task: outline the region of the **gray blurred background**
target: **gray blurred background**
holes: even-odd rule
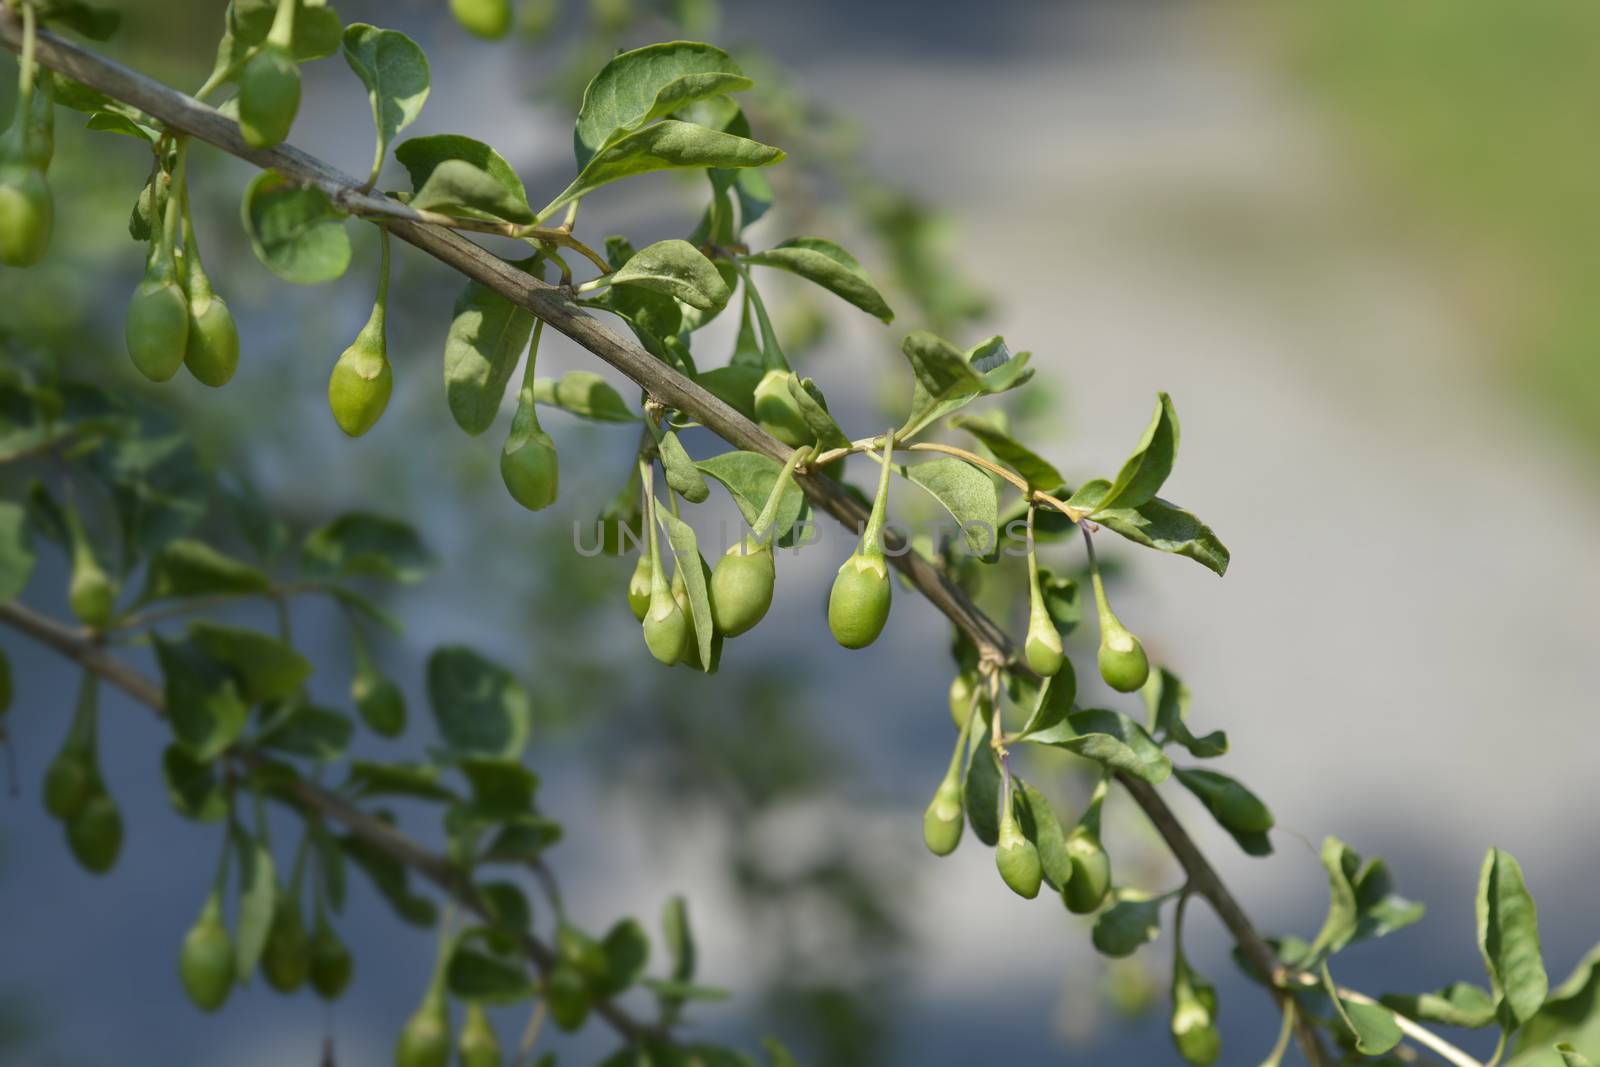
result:
[[[1600,12],[1579,0],[1494,5],[1356,0],[1312,6],[1135,2],[937,4],[747,1],[697,31],[740,54],[770,57],[801,96],[849,118],[836,143],[883,181],[945,211],[965,278],[988,298],[983,315],[940,325],[963,347],[994,331],[1033,354],[1052,401],[1032,435],[1073,481],[1114,469],[1142,427],[1157,388],[1172,392],[1185,426],[1183,454],[1165,495],[1197,510],[1233,550],[1225,580],[1187,561],[1102,542],[1122,562],[1118,613],[1195,691],[1194,722],[1233,736],[1226,765],[1275,807],[1277,855],[1250,861],[1182,795],[1167,791],[1263,930],[1314,934],[1327,900],[1316,845],[1329,832],[1392,863],[1403,892],[1430,905],[1422,925],[1340,958],[1340,981],[1375,994],[1480,979],[1471,898],[1485,846],[1514,851],[1535,893],[1553,982],[1600,937],[1593,893],[1600,574],[1591,557],[1600,513],[1599,243]],[[571,524],[591,521],[627,468],[635,433],[547,416],[563,457],[562,501],[537,516],[520,511],[498,485],[498,434],[467,440],[447,418],[437,363],[458,280],[401,245],[389,326],[397,390],[377,430],[347,441],[324,410],[326,372],[367,316],[377,247],[360,227],[348,276],[314,291],[286,286],[253,259],[236,220],[247,167],[203,149],[191,161],[208,268],[240,320],[245,359],[226,389],[137,381],[120,349],[121,312],[141,255],[121,229],[146,167],[134,145],[83,134],[65,111],[58,117],[57,244],[39,272],[0,272],[0,326],[175,408],[215,461],[245,468],[280,507],[309,526],[347,508],[387,511],[417,524],[442,561],[434,578],[392,600],[408,631],[382,652],[422,721],[421,661],[437,643],[472,642],[517,670],[536,693],[542,805],[570,828],[553,857],[577,919],[599,930],[624,913],[652,922],[670,893],[689,895],[705,979],[737,994],[693,1014],[703,1032],[739,1040],[775,1032],[819,1064],[1149,1063],[1173,1060],[1162,1013],[1169,938],[1107,972],[1078,917],[1005,891],[984,848],[936,861],[921,849],[918,817],[948,758],[946,625],[911,594],[897,597],[893,628],[869,653],[845,653],[829,640],[820,611],[842,541],[780,559],[779,598],[767,623],[729,648],[730,670],[711,681],[654,669],[621,600],[632,560],[573,561]],[[434,949],[360,884],[340,928],[357,953],[357,981],[329,1016],[306,994],[286,1002],[258,984],[206,1018],[181,996],[173,961],[213,860],[214,834],[172,814],[156,768],[164,730],[137,707],[112,698],[101,721],[107,776],[130,826],[121,864],[102,881],[80,872],[36,801],[39,774],[64,732],[74,673],[8,632],[0,638],[20,673],[12,727],[23,797],[0,808],[0,988],[9,1064],[313,1064],[330,1025],[344,1066],[380,1065],[425,982]],[[458,30],[440,2],[341,0],[342,16],[405,29],[429,52],[434,90],[413,134],[451,131],[490,141],[519,169],[535,201],[570,178],[571,93],[608,53],[577,4],[562,10],[551,38],[484,44]],[[890,292],[902,318],[889,330],[840,304],[803,360],[853,437],[883,425],[876,396],[841,384],[877,372],[891,398],[907,386],[897,340],[928,318]],[[115,55],[190,89],[208,71],[222,3],[135,1]],[[370,157],[370,119],[359,84],[337,56],[310,66],[294,144],[357,173]],[[1220,987],[1226,1064],[1263,1059],[1278,1024],[1266,998],[1239,977],[1211,914],[1191,908],[1188,955]],[[698,218],[701,187],[657,175],[592,197],[580,228],[645,241],[686,233]],[[757,246],[803,232],[837,238],[881,277],[891,272],[827,175],[801,171],[782,194],[814,207],[756,228]],[[1121,878],[1162,890],[1179,880],[1135,810],[1114,800],[1107,837]],[[307,605],[295,617],[325,699],[341,700],[346,637],[333,612]],[[540,373],[598,365],[562,338],[549,338]],[[611,1047],[594,1025],[580,1038],[541,1038],[588,1063]],[[617,32],[627,46],[684,32],[647,16]],[[30,600],[62,609],[60,560],[35,578]],[[1086,784],[1066,763],[1046,770],[1073,812]],[[361,742],[389,759],[422,744],[422,724],[403,743]],[[526,1015],[496,1013],[509,1045]],[[697,458],[718,450],[712,438],[688,436]]]

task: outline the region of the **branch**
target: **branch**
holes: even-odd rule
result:
[[[388,823],[350,804],[344,798],[305,779],[297,778],[281,787],[299,805],[343,826],[391,858],[424,877],[485,921],[494,921],[474,883],[444,857],[429,850]],[[15,601],[0,603],[0,621],[37,640],[112,683],[160,717],[166,716],[165,692],[161,686],[110,654],[85,629],[68,626]],[[592,1009],[628,1040],[663,1036],[660,1029],[639,1020],[608,998],[595,998]],[[549,945],[530,933],[522,937],[524,953],[544,979],[557,964],[557,955]],[[232,754],[248,768],[262,764],[262,757],[246,749]]]
[[[686,412],[732,446],[784,462],[793,451],[716,396],[595,320],[570,300],[568,291],[538,280],[449,229],[400,218],[387,224],[393,234],[534,314],[643,388],[657,402]],[[37,36],[37,62],[140,109],[172,129],[211,144],[232,155],[322,188],[334,201],[350,205],[366,195],[357,180],[287,144],[266,151],[246,145],[234,121],[195,99],[43,30]],[[1199,893],[1212,905],[1244,955],[1269,975],[1281,969],[1276,958],[1167,805],[1148,785],[1123,778],[1123,784],[1157,827]],[[916,552],[905,551],[905,540],[891,530],[883,531],[890,562],[973,643],[984,660],[1016,664],[1015,648],[1007,634],[934,566]],[[861,529],[869,511],[833,480],[811,471],[795,479],[814,505],[852,529]],[[1296,1038],[1312,1067],[1330,1063],[1312,1022],[1296,1013]],[[17,51],[22,35],[18,18],[0,12],[0,44]],[[1274,986],[1279,1005],[1288,992]]]

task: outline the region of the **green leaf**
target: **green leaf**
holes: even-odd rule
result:
[[[272,585],[265,573],[250,565],[223,554],[205,542],[189,539],[180,539],[167,543],[150,562],[144,589],[139,598],[140,604],[162,599],[222,595],[264,594]]]
[[[691,503],[703,502],[709,495],[709,489],[702,473],[688,453],[674,431],[668,430],[660,437],[659,452],[667,483],[672,490]]]
[[[293,27],[292,53],[297,62],[303,63],[330,55],[340,46],[341,22],[335,10],[327,6],[324,0],[297,0]],[[266,41],[279,3],[275,0],[230,0],[229,18],[223,44],[219,48],[219,67],[223,65],[223,55],[243,55]]]
[[[740,451],[730,451],[698,463],[699,469],[719,482],[728,490],[747,524],[754,526],[782,470],[781,464],[763,455]],[[790,530],[802,511],[804,496],[801,490],[791,481],[781,501],[772,531],[773,540],[781,540]]]
[[[698,549],[697,537],[692,527],[672,515],[669,509],[658,501],[656,511],[667,534],[668,540],[676,565],[676,573],[683,577],[689,601],[701,661],[708,674],[715,662],[712,652],[714,632],[703,560]]]
[[[113,111],[97,111],[91,115],[85,125],[86,129],[101,132],[109,132],[131,137],[144,141],[152,146],[159,142],[160,136],[159,129],[147,126],[122,113]]]
[[[1045,879],[1052,889],[1059,891],[1072,877],[1072,866],[1066,845],[1066,836],[1047,798],[1034,787],[1014,776],[1013,782],[1019,789],[1018,813],[1020,828],[1027,839],[1034,843],[1039,855]]]
[[[1156,743],[1140,725],[1121,713],[1103,709],[1088,709],[1070,714],[1052,726],[1023,736],[1021,740],[1063,749],[1100,763],[1114,770],[1123,771],[1157,785],[1171,775],[1172,768],[1170,762]]]
[[[894,319],[894,313],[883,299],[858,261],[836,243],[822,238],[800,237],[783,242],[771,249],[743,257],[743,262],[783,269],[814,282],[858,308],[888,323]]]
[[[366,873],[373,886],[390,905],[401,919],[413,925],[426,928],[433,926],[437,918],[436,908],[431,900],[410,891],[407,867],[366,838],[348,834],[338,839],[339,848]],[[319,863],[318,867],[327,867],[332,865]]]
[[[1138,444],[1106,492],[1097,503],[1095,511],[1137,508],[1154,499],[1172,469],[1179,443],[1180,431],[1176,412],[1167,393],[1158,393],[1157,409]]]
[[[428,95],[430,83],[429,65],[423,50],[402,32],[354,22],[344,30],[341,43],[345,60],[366,87],[377,133],[377,162],[381,160],[396,135],[418,117]]]
[[[734,363],[729,365],[700,372],[696,377],[696,381],[714,395],[752,421],[756,418],[754,407],[754,392],[764,375],[766,370],[760,365]]]
[[[816,439],[816,447],[820,450],[849,447],[850,442],[829,412],[823,395],[812,379],[790,374],[787,380],[787,389],[795,401],[801,417]]]
[[[1241,783],[1228,776],[1205,770],[1177,769],[1176,774],[1180,782],[1198,798],[1223,829],[1233,836],[1242,849],[1251,856],[1271,855],[1272,847],[1266,832],[1274,826],[1273,816],[1265,804]]]
[[[526,690],[509,672],[465,647],[449,646],[434,650],[427,663],[427,689],[441,739],[453,754],[482,756],[511,760],[519,759],[528,741],[532,718],[532,703]]]
[[[1131,509],[1119,508],[1095,512],[1094,520],[1140,545],[1192,558],[1220,576],[1225,573],[1230,559],[1229,551],[1209,528],[1190,512],[1157,497]]]
[[[673,896],[664,904],[662,918],[663,936],[670,962],[669,973],[674,981],[685,982],[692,978],[696,967],[696,952],[689,919],[687,901],[681,896]]]
[[[639,420],[639,415],[634,412],[619,393],[600,375],[591,371],[571,370],[558,379],[541,378],[534,381],[533,390],[535,402],[558,407],[580,417],[601,422],[630,422]]]
[[[255,970],[266,944],[272,924],[277,898],[277,879],[271,853],[265,842],[251,839],[240,831],[239,838],[241,869],[235,948],[236,977],[241,982],[246,982]]]
[[[974,731],[978,735],[973,742],[975,749],[971,757],[963,785],[963,796],[966,815],[974,833],[982,843],[992,847],[997,843],[999,828],[999,808],[1001,793],[1001,773],[992,747],[983,740],[983,728],[980,724]]]
[[[1225,754],[1228,750],[1227,734],[1219,729],[1198,738],[1189,730],[1186,720],[1191,700],[1191,693],[1175,674],[1165,668],[1156,668],[1141,693],[1149,712],[1153,729],[1163,742],[1176,742],[1197,758],[1214,758]]]
[[[639,984],[664,1000],[680,1002],[684,1001],[717,1002],[728,1000],[733,993],[725,988],[703,986],[681,981],[646,978],[642,978]]]
[[[21,594],[31,576],[36,560],[24,506],[10,501],[0,501],[0,600],[10,600]]]
[[[415,191],[409,203],[417,209],[523,224],[535,221],[522,181],[508,163],[491,146],[467,137],[453,134],[440,134],[410,139],[397,147],[394,156],[407,170]]]
[[[1401,1041],[1403,1034],[1390,1010],[1379,1005],[1348,1000],[1342,997],[1330,996],[1347,1028],[1356,1038],[1356,1049],[1365,1055],[1376,1056],[1390,1051]]]
[[[718,311],[729,301],[731,292],[715,266],[689,242],[677,238],[654,243],[637,252],[608,279],[612,285],[633,286],[667,296],[704,311]]]
[[[1569,1043],[1564,1042],[1555,1044],[1554,1049],[1562,1058],[1566,1067],[1593,1067],[1592,1061],[1585,1056]]]
[[[1356,877],[1355,886],[1359,917],[1355,940],[1377,939],[1419,921],[1425,912],[1424,904],[1411,901],[1395,893],[1391,874],[1384,860],[1374,858],[1366,863]]]
[[[465,759],[457,761],[459,768],[472,787],[471,811],[474,816],[489,821],[507,821],[532,813],[534,796],[539,782],[537,774],[518,763],[500,759]]]
[[[1308,952],[1312,958],[1337,952],[1352,940],[1356,931],[1359,918],[1354,881],[1359,869],[1360,857],[1339,839],[1329,836],[1324,841],[1321,852],[1321,860],[1328,874],[1330,890],[1330,906],[1323,926]]]
[[[508,382],[524,350],[528,347],[535,320],[532,313],[476,281],[469,281],[455,302],[452,321],[444,345],[444,377],[447,402],[456,424],[469,434],[476,435],[485,431],[493,422],[500,409]]]
[[[520,817],[505,824],[481,857],[484,862],[499,862],[523,864],[540,857],[544,850],[558,842],[562,836],[562,829],[560,825],[542,816],[533,815]]]
[[[1494,1023],[1496,1014],[1494,1001],[1491,995],[1480,987],[1466,982],[1458,982],[1437,992],[1417,995],[1385,995],[1379,999],[1388,1008],[1417,1021],[1469,1028],[1484,1027]]]
[[[405,583],[420,581],[435,565],[435,558],[422,544],[415,530],[407,524],[369,513],[350,512],[308,533],[301,549],[306,570],[317,576],[344,578],[365,576]]]
[[[1092,931],[1092,942],[1097,950],[1108,957],[1123,958],[1131,955],[1143,945],[1156,939],[1160,932],[1160,908],[1166,899],[1129,889],[1119,890],[1117,901],[1098,915]]]
[[[962,396],[976,396],[986,392],[985,384],[980,374],[969,365],[963,353],[948,342],[927,331],[914,331],[905,337],[901,349],[910,364],[915,377],[928,401],[939,402]]]
[[[539,216],[544,219],[572,200],[579,199],[609,183],[638,174],[673,168],[732,168],[763,167],[780,161],[786,156],[782,150],[750,139],[719,132],[689,123],[669,119],[642,128],[615,141],[590,159],[578,176]]]
[[[342,788],[353,796],[363,798],[378,796],[404,796],[427,800],[453,801],[459,798],[452,790],[439,784],[440,768],[431,764],[389,764],[356,760],[351,763],[347,778]]]
[[[1379,859],[1370,860],[1364,867],[1359,855],[1338,839],[1330,836],[1323,843],[1321,858],[1329,877],[1330,907],[1322,929],[1308,951],[1307,960],[1325,958],[1356,941],[1380,937],[1417,921],[1423,913],[1423,906],[1406,900],[1392,893],[1392,881],[1386,865]]]
[[[532,909],[521,889],[513,883],[502,881],[482,883],[478,887],[479,895],[483,900],[493,925],[496,929],[523,932],[531,930],[533,916]]]
[[[196,760],[187,749],[178,744],[171,744],[164,750],[162,762],[163,775],[169,799],[174,809],[182,816],[202,822],[220,821],[228,812],[227,794],[213,764]]]
[[[509,1004],[528,999],[534,995],[536,988],[522,961],[509,955],[495,954],[458,942],[450,957],[446,975],[447,986],[453,996],[470,1001],[479,1001],[489,1004]]]
[[[685,40],[643,47],[617,55],[600,70],[585,89],[574,132],[575,153],[580,171],[606,146],[650,122],[667,116],[700,99],[750,88],[752,84],[728,54],[710,45]]]
[[[1567,1043],[1591,1059],[1600,1058],[1600,945],[1588,952],[1565,981],[1551,992],[1540,1010],[1522,1026],[1515,1036],[1514,1053],[1506,1067],[1561,1067],[1560,1062],[1550,1056],[1550,1047],[1557,1042]]]
[[[272,171],[263,171],[247,186],[242,207],[243,222],[256,257],[277,276],[293,284],[320,284],[340,277],[348,267],[351,257],[351,245],[342,214],[319,188],[296,185]]]
[[[1534,901],[1525,884],[1522,869],[1513,856],[1497,848],[1489,848],[1482,866],[1476,902],[1478,942],[1491,982],[1492,991],[1500,1006],[1504,1027],[1509,1031],[1530,1020],[1540,1009],[1548,992],[1548,980],[1542,959]]]
[[[1054,574],[1046,568],[1041,567],[1039,573],[1042,598],[1048,614],[1064,639],[1082,622],[1082,609],[1080,601],[1080,586],[1074,578]],[[1003,531],[1005,527],[1003,520],[998,528]]]
[[[240,696],[249,704],[293,697],[312,672],[311,663],[292,647],[277,639],[252,630],[202,621],[190,623],[187,631],[188,641],[213,661],[223,665],[232,672],[238,684]]]
[[[1054,492],[1064,484],[1060,474],[1051,464],[984,419],[971,416],[958,416],[949,420],[952,427],[966,431],[979,439],[999,461],[1024,478],[1033,489]]]
[[[120,25],[121,13],[86,3],[81,0],[32,0],[41,21],[59,28],[70,29],[92,40],[102,41],[110,39]]]
[[[606,978],[600,985],[601,992],[609,996],[616,996],[634,986],[642,976],[649,960],[650,946],[648,938],[640,924],[630,918],[619,921],[608,932],[600,944],[607,958]]]
[[[248,716],[248,706],[241,696],[235,676],[189,641],[170,642],[156,634],[152,639],[164,681],[164,701],[176,741],[199,763],[210,762],[242,734]]]
[[[256,738],[257,745],[305,757],[318,762],[331,762],[344,756],[354,731],[354,725],[350,717],[342,712],[309,704],[298,699],[286,703]]]
[[[947,510],[960,526],[970,548],[977,556],[992,557],[997,553],[999,528],[998,495],[992,477],[966,462],[953,456],[900,468],[901,473],[928,492]]]

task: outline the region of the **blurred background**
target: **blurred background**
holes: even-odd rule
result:
[[[460,31],[441,0],[339,0],[341,16],[405,30],[428,51],[434,91],[411,135],[457,131],[493,143],[536,193],[566,185],[576,93],[614,48],[691,35],[727,46],[757,75],[754,134],[792,152],[776,177],[781,209],[751,232],[758,247],[803,232],[834,238],[861,257],[900,313],[894,327],[787,290],[781,328],[853,437],[871,433],[908,384],[897,341],[924,324],[964,347],[995,331],[1035,356],[1043,397],[1012,413],[1073,481],[1115,470],[1163,388],[1182,412],[1186,446],[1165,494],[1198,512],[1233,550],[1228,576],[1102,538],[1119,571],[1118,613],[1195,691],[1194,724],[1231,733],[1226,766],[1275,808],[1277,854],[1250,861],[1178,791],[1166,790],[1263,930],[1314,934],[1327,900],[1316,844],[1330,832],[1392,863],[1402,892],[1430,906],[1419,927],[1341,957],[1340,981],[1375,994],[1482,980],[1471,916],[1477,865],[1491,842],[1519,856],[1535,894],[1553,983],[1597,940],[1594,703],[1599,686],[1600,357],[1600,8],[1584,0],[1193,4],[1167,0],[963,5],[612,0],[527,4],[519,34],[490,45]],[[204,148],[190,162],[206,265],[240,322],[245,358],[229,387],[144,383],[122,355],[121,316],[141,266],[124,224],[149,162],[135,142],[82,132],[80,115],[57,113],[57,240],[41,268],[0,273],[0,329],[9,348],[56,351],[68,369],[170,407],[213,462],[247,472],[280,510],[308,525],[359,507],[415,522],[442,562],[433,578],[389,603],[408,628],[380,654],[410,695],[416,727],[403,742],[360,741],[387,759],[423,743],[421,662],[437,643],[471,642],[516,670],[534,690],[543,806],[570,828],[553,856],[576,919],[600,930],[624,913],[652,921],[669,894],[689,895],[705,980],[737,994],[693,1013],[700,1032],[745,1041],[774,1032],[816,1064],[1149,1063],[1173,1059],[1163,1015],[1170,938],[1111,968],[1092,952],[1085,920],[1005,891],[984,848],[936,861],[920,845],[920,816],[949,754],[947,628],[930,606],[900,595],[890,632],[868,653],[846,653],[828,638],[821,608],[843,541],[783,558],[772,618],[732,646],[716,679],[655,668],[623,603],[631,559],[572,560],[572,523],[589,523],[625,478],[636,436],[551,412],[544,423],[562,449],[562,499],[546,513],[523,513],[498,484],[499,433],[468,440],[449,420],[437,369],[457,277],[399,245],[389,331],[397,390],[380,426],[354,442],[338,432],[324,406],[326,373],[366,318],[377,261],[373,235],[358,226],[353,268],[333,285],[301,290],[278,281],[252,257],[236,216],[249,168]],[[254,986],[207,1018],[182,997],[173,964],[212,862],[213,834],[173,814],[156,768],[163,727],[118,697],[101,717],[105,771],[130,827],[121,864],[102,881],[80,871],[34,798],[65,726],[75,673],[9,632],[0,636],[20,675],[11,727],[22,797],[0,807],[0,1061],[32,1065],[313,1064],[330,1026],[344,1066],[380,1065],[424,985],[434,949],[359,883],[341,929],[357,953],[357,981],[333,1011]],[[221,0],[128,0],[115,57],[189,90],[210,70]],[[359,83],[337,56],[311,65],[293,143],[355,174],[370,158],[370,116]],[[1263,1059],[1278,1025],[1267,999],[1240,978],[1211,914],[1191,908],[1186,950],[1221,991],[1225,1063]],[[587,201],[580,230],[647,241],[688,233],[701,212],[701,185],[653,175]],[[1136,810],[1114,799],[1106,833],[1120,881],[1166,890],[1179,880]],[[342,701],[348,638],[336,614],[299,606],[297,632],[321,664],[312,691]],[[1075,816],[1088,782],[1065,761],[1032,772]],[[598,364],[563,339],[546,337],[541,374]],[[592,1032],[540,1040],[589,1063],[611,1047]],[[59,558],[29,588],[41,609],[63,610]],[[1081,668],[1082,703],[1112,701]],[[510,1046],[526,1015],[495,1015]],[[866,372],[882,378],[881,392],[843,387]],[[688,436],[697,458],[720,450],[710,437]],[[1068,646],[1088,668],[1093,634]]]

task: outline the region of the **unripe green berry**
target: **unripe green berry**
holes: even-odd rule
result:
[[[997,868],[1008,887],[1026,899],[1033,899],[1038,895],[1042,881],[1042,864],[1036,847],[1021,831],[1013,814],[1007,809],[1002,816],[995,856]]]
[[[191,1001],[203,1011],[213,1012],[219,1009],[229,997],[234,983],[235,963],[234,946],[223,923],[220,899],[214,892],[208,898],[197,921],[185,936],[180,950],[179,973],[183,986]]]
[[[323,916],[319,916],[310,943],[309,975],[311,984],[319,997],[330,1001],[338,998],[349,984],[353,970],[353,960],[348,949]]]
[[[190,321],[188,301],[176,282],[151,271],[137,288],[130,302],[125,322],[125,343],[134,365],[148,379],[158,382],[170,380],[183,363],[187,349]]]
[[[642,553],[630,578],[627,591],[627,597],[630,609],[636,618],[642,622],[649,608],[651,595],[650,560],[647,553]]]
[[[184,363],[192,375],[203,384],[213,387],[225,385],[235,373],[239,359],[239,337],[234,319],[221,297],[210,295],[202,299],[190,299],[190,319]]]
[[[969,714],[973,711],[972,702],[973,696],[980,683],[977,672],[962,671],[953,678],[948,693],[949,710],[953,721],[958,730],[966,726]]]
[[[446,1004],[441,994],[430,993],[419,1008],[406,1023],[397,1042],[394,1067],[448,1067],[450,1048],[449,1022]]]
[[[712,615],[715,627],[727,637],[734,637],[746,632],[759,623],[771,606],[775,581],[774,559],[770,543],[756,544],[747,538],[726,552],[714,569],[709,587]]]
[[[1101,906],[1110,888],[1110,869],[1109,858],[1095,835],[1079,825],[1067,837],[1067,848],[1072,870],[1071,877],[1062,889],[1063,900],[1068,910],[1076,914],[1092,913]]]
[[[16,267],[28,267],[38,262],[47,251],[53,227],[53,200],[42,169],[27,162],[0,163],[0,264]]]
[[[268,984],[279,993],[292,993],[306,981],[311,967],[310,947],[297,904],[279,886],[277,893],[273,918],[261,959],[261,968]]]
[[[1194,972],[1180,951],[1175,961],[1172,985],[1172,1012],[1170,1020],[1170,1031],[1176,1045],[1186,1062],[1203,1067],[1216,1061],[1220,1054],[1220,1036],[1215,1025],[1217,1002],[1215,989]]]
[[[670,666],[680,661],[687,651],[692,629],[687,618],[666,582],[653,583],[650,605],[642,624],[645,641],[651,653],[658,661]]]
[[[450,0],[450,8],[458,23],[469,32],[486,39],[499,39],[505,37],[511,28],[512,12],[509,0]]]
[[[59,753],[47,769],[43,783],[43,802],[47,812],[56,818],[65,821],[72,821],[83,809],[93,792],[94,770],[88,755],[80,750],[70,747]]]
[[[792,371],[772,370],[766,373],[757,385],[753,394],[753,407],[758,424],[770,434],[786,444],[797,448],[815,442],[815,434],[802,416],[799,405],[790,391],[789,384],[794,378]]]
[[[846,648],[857,649],[870,645],[881,633],[888,619],[892,590],[884,558],[878,554],[862,554],[858,552],[849,557],[840,568],[830,593],[828,608],[829,627],[837,642]]]
[[[548,434],[536,428],[519,435],[515,428],[500,456],[500,467],[503,480],[513,499],[529,510],[540,510],[551,505],[557,498],[559,486],[558,457],[554,441]]]
[[[65,824],[68,842],[75,857],[84,868],[94,874],[105,874],[115,865],[123,838],[123,822],[113,799],[102,787],[94,790],[77,814]]]
[[[1036,591],[1024,648],[1025,659],[1030,670],[1042,677],[1050,677],[1059,672],[1065,659],[1060,635]]]
[[[499,1042],[481,1002],[474,1001],[468,1004],[466,1017],[458,1037],[457,1048],[461,1067],[501,1067],[502,1060]]]
[[[381,330],[375,331],[364,329],[355,341],[341,354],[331,374],[328,387],[329,406],[340,429],[351,437],[361,436],[374,426],[385,410],[392,391],[392,370],[387,359]]]
[[[240,77],[238,99],[239,127],[244,140],[253,148],[267,148],[278,144],[286,138],[297,113],[300,100],[301,82],[299,69],[287,48],[270,42],[263,45],[246,65]]]
[[[365,725],[383,737],[398,737],[405,729],[406,711],[402,694],[394,682],[384,677],[368,666],[358,670],[351,684],[351,696]]]
[[[1121,692],[1133,692],[1143,687],[1149,676],[1149,662],[1141,643],[1135,635],[1118,625],[1115,629],[1102,628],[1102,638],[1098,654],[1098,664],[1101,675],[1108,686]]]
[[[925,813],[923,833],[926,846],[935,856],[945,856],[954,851],[961,838],[964,825],[961,785],[958,772],[948,776],[942,781]]]
[[[68,597],[70,607],[76,617],[87,626],[102,628],[110,622],[114,610],[115,588],[107,575],[87,552],[77,553],[69,584]]]

